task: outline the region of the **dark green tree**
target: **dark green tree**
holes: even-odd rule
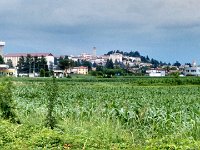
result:
[[[32,73],[32,65],[33,59],[31,55],[29,54],[28,54],[25,60],[25,64],[26,72],[28,73]]]
[[[10,66],[9,67],[9,68],[13,68],[13,64],[11,59],[8,59],[6,63],[6,65]]]
[[[69,60],[67,59],[63,59],[59,61],[59,67],[63,70],[69,67]]]
[[[43,70],[48,71],[48,67],[46,59],[43,55],[39,60],[39,69],[45,69]]]
[[[74,67],[78,67],[81,66],[81,62],[78,58],[78,60],[74,62]]]
[[[67,57],[63,58],[65,59],[61,58],[60,57],[59,64],[58,65],[60,69],[64,70],[74,66],[74,62],[70,59]]]
[[[82,66],[88,67],[89,72],[92,68],[92,63],[88,61],[84,60],[82,62]]]
[[[45,77],[45,71],[42,67],[42,69],[40,69],[40,77]]]
[[[49,71],[48,68],[47,62],[44,56],[43,56],[40,58],[36,57],[38,56],[32,57],[29,53],[26,57],[22,57],[24,56],[20,57],[20,58],[17,65],[18,69],[18,73],[40,73],[40,70],[43,69],[44,69],[46,73],[47,72]]]
[[[4,64],[5,63],[3,58],[0,54],[0,64]]]
[[[99,65],[96,67],[96,71],[103,71],[103,66]]]
[[[38,73],[40,71],[39,64],[39,60],[37,56],[34,56],[33,58],[33,62],[32,66],[33,68],[33,72]]]
[[[153,68],[157,68],[159,66],[159,62],[156,60],[152,58],[151,60],[152,66]]]
[[[112,59],[108,59],[105,66],[107,69],[114,69],[114,65]]]
[[[97,67],[97,63],[95,61],[92,65],[92,67],[96,68]]]
[[[173,65],[174,66],[180,67],[181,65],[182,64],[178,62],[180,61],[176,61]]]
[[[25,59],[22,55],[19,59],[17,66],[18,69],[18,73],[24,73],[26,69],[25,66]]]

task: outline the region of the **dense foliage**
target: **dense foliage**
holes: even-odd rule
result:
[[[53,130],[45,127],[45,120],[48,113],[48,89],[44,87],[51,79],[43,79],[39,80],[33,79],[22,80],[16,79],[14,83],[16,87],[13,91],[14,98],[22,125],[12,124],[0,118],[0,147],[3,149],[39,149],[41,148],[48,149],[52,148],[57,149],[69,148],[74,149],[200,149],[200,85],[188,85],[186,81],[200,81],[196,78],[188,78],[180,79],[185,85],[173,86],[163,83],[167,81],[176,81],[176,78],[120,78],[104,79],[88,78],[84,79],[73,78],[69,79],[62,79],[58,80],[58,94],[54,104],[54,116],[57,120],[57,124]],[[163,82],[160,86],[158,85]]]
[[[3,58],[0,54],[0,64],[4,64],[5,63]]]
[[[18,122],[19,124],[19,120],[17,118],[15,111],[15,105],[13,101],[13,95],[12,91],[13,85],[11,81],[7,78],[1,83],[0,84],[0,116],[4,119],[6,119],[12,122]]]
[[[50,68],[48,68],[47,62],[44,56],[40,57],[42,58],[36,57],[34,57],[29,54],[28,53],[27,57],[20,57],[17,65],[18,71],[18,73],[40,73],[41,70],[44,70],[45,73],[44,74],[45,76],[49,76],[47,72],[48,72],[48,71],[53,69],[53,64],[50,65]]]

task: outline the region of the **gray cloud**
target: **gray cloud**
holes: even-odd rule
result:
[[[54,1],[46,0],[41,1],[37,0],[32,1],[28,0],[8,0],[1,0],[0,5],[0,15],[3,22],[9,23],[18,26],[25,25],[23,26],[52,25],[61,25],[72,26],[76,25],[101,24],[129,24],[154,28],[158,26],[172,26],[184,24],[199,24],[200,12],[200,3],[196,0],[154,0],[138,0],[134,1],[130,0],[108,0],[110,1],[102,0],[86,0],[88,1],[76,0],[71,1],[69,0],[58,0]]]
[[[182,47],[184,41],[188,37],[195,38],[199,37],[200,17],[200,4],[198,0],[127,0],[54,0],[0,0],[0,39],[4,39],[11,43],[18,43],[16,46],[25,50],[25,47],[30,48],[32,43],[33,49],[36,44],[40,46],[36,48],[41,49],[52,47],[52,42],[55,42],[54,47],[60,51],[67,48],[67,52],[71,53],[73,48],[87,49],[90,43],[98,45],[105,49],[114,49],[120,47],[127,49],[138,48],[147,48],[149,53],[153,54],[157,53],[156,49],[165,49],[166,52],[168,46],[170,50],[173,48],[173,41],[175,40],[179,41],[178,44]],[[194,45],[195,43],[191,41],[186,46]],[[197,51],[200,47],[197,45],[193,49]],[[8,47],[9,49],[14,47]]]

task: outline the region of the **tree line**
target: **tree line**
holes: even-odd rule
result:
[[[53,69],[53,64],[48,67],[46,59],[44,56],[39,57],[35,56],[31,56],[29,53],[26,57],[22,56],[20,57],[17,65],[18,73],[37,73],[41,75],[39,76],[50,76],[50,71],[54,70]]]

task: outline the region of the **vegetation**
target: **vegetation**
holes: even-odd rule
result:
[[[89,70],[91,70],[92,64],[91,62],[84,60],[82,60],[74,61],[68,58],[68,56],[63,57],[65,58],[61,57],[57,60],[55,60],[59,63],[56,65],[58,65],[57,69],[61,69],[63,70],[68,69],[72,67],[76,67],[83,66],[88,67]]]
[[[44,72],[47,72],[53,68],[50,68],[52,67],[48,68],[47,62],[44,56],[40,57],[42,58],[34,57],[28,54],[27,57],[23,57],[23,56],[19,59],[17,67],[18,67],[18,73],[40,73],[40,70],[44,70]]]
[[[0,148],[3,149],[151,149],[200,149],[200,83],[200,78],[194,78],[190,77],[184,78],[138,78],[134,77],[120,78],[110,78],[112,79],[90,77],[80,78],[73,77],[69,79],[57,79],[57,85],[53,86],[52,79],[48,78],[45,79],[41,78],[36,79],[24,78],[15,78],[13,85],[17,84],[16,88],[12,89],[14,102],[16,106],[19,118],[22,124],[13,124],[3,118],[0,119]],[[57,122],[53,129],[45,127],[44,122],[49,113],[49,107],[54,111],[52,116],[56,118]],[[53,108],[49,104],[52,99]],[[51,94],[56,97],[49,99]]]
[[[53,78],[53,82],[51,83],[52,82],[48,83],[48,81],[45,85],[45,88],[47,92],[47,96],[48,102],[46,103],[48,103],[47,107],[48,111],[46,119],[46,126],[52,128],[50,129],[54,129],[54,128],[56,124],[56,119],[54,115],[54,106],[55,106],[58,94],[58,86],[56,82],[54,76]]]
[[[0,85],[0,113],[2,118],[5,119],[12,121],[10,122],[15,122],[19,123],[19,119],[18,121],[17,118],[15,111],[15,108],[13,100],[12,90],[13,86],[11,81],[7,78],[6,77],[5,81],[3,81]]]
[[[148,55],[146,57],[141,55],[138,51],[122,52],[124,51],[117,50],[115,51],[110,51],[105,55],[109,55],[115,53],[119,53],[125,56],[134,57],[140,57],[142,62],[147,63],[151,63],[153,68],[157,68],[159,66],[163,66],[168,64],[166,63],[161,62],[163,61],[159,61],[157,60],[152,58],[151,60]],[[175,62],[178,63],[180,62]]]
[[[5,63],[3,58],[0,54],[0,64],[4,64]]]

